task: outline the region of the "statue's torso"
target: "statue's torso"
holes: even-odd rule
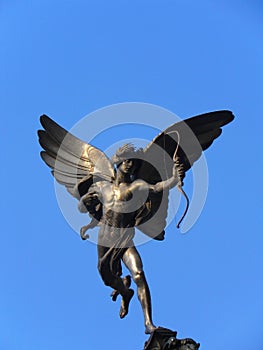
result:
[[[148,191],[146,187],[146,183],[140,180],[137,180],[132,183],[122,183],[118,185],[114,184],[115,183],[101,182],[97,183],[93,188],[98,194],[100,200],[103,206],[103,216],[104,222],[111,226],[120,227],[134,227],[136,214],[137,212],[147,199]]]

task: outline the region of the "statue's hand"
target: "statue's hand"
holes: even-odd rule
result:
[[[181,181],[179,179],[178,169],[176,164],[174,162],[173,171],[173,176],[177,181],[177,182]]]
[[[184,177],[183,174],[184,169],[183,164],[180,164],[180,161],[178,157],[174,157],[173,159],[174,163],[173,170],[173,177],[177,179],[178,185],[179,183],[182,187],[183,185],[182,178]]]

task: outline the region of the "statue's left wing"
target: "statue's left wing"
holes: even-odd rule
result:
[[[103,180],[111,182],[114,177],[114,169],[111,163],[105,154],[97,148],[79,139],[67,131],[46,115],[41,115],[40,120],[44,130],[38,130],[39,142],[43,149],[41,156],[45,163],[52,169],[52,173],[58,183],[64,185],[70,194],[79,199],[88,192],[89,189],[93,182],[97,180]]]
[[[184,193],[182,189],[185,174],[200,157],[203,151],[207,149],[222,132],[222,127],[232,121],[234,117],[231,111],[222,110],[199,115],[179,122],[172,125],[155,137],[153,141],[144,149],[144,158],[137,177],[142,179],[151,184],[166,180],[172,176],[174,162],[176,162],[179,181],[178,188]],[[163,240],[168,207],[168,198],[169,190],[156,193],[150,193],[147,201],[138,214],[137,221],[137,226],[141,231],[149,236],[158,240]]]

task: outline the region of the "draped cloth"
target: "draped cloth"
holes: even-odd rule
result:
[[[110,226],[107,224],[102,224],[100,228],[99,234],[98,245],[98,268],[102,278],[106,286],[111,280],[121,276],[122,274],[121,260],[124,254],[129,247],[134,246],[133,237],[134,239],[135,231],[134,226],[124,227],[117,228],[117,227]]]

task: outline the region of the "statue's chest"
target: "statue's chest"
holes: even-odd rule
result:
[[[132,197],[132,192],[130,191],[128,186],[123,184],[120,184],[118,187],[114,185],[113,186],[112,191],[113,193],[113,197],[115,202],[120,202],[118,201],[124,202],[129,201]]]
[[[105,205],[107,202],[107,206],[120,205],[128,201],[132,198],[132,193],[127,185],[123,184],[118,185],[120,186],[112,185],[111,186],[106,188],[103,194],[103,195],[105,201]]]
[[[118,210],[123,213],[123,209],[130,205],[132,197],[132,192],[127,185],[123,185],[121,184],[118,186],[112,185],[105,188],[102,194],[102,200],[105,208],[112,210]]]

